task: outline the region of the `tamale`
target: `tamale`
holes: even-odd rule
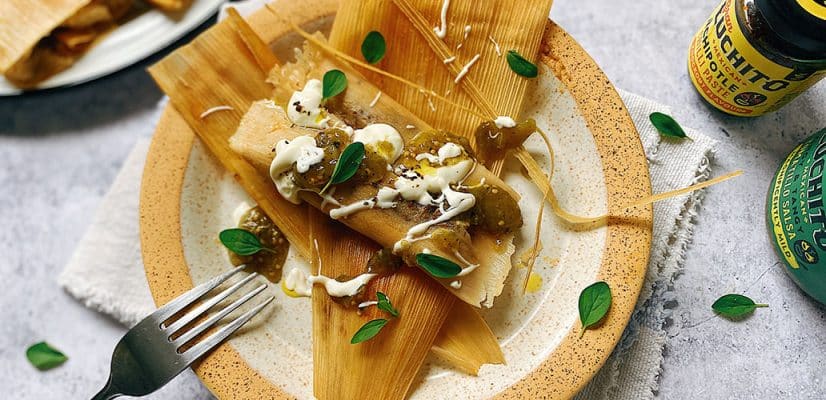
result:
[[[319,213],[305,206],[299,207],[284,201],[276,194],[267,173],[260,173],[251,165],[237,156],[228,146],[228,137],[238,127],[241,113],[255,100],[266,98],[271,88],[264,80],[258,62],[266,56],[249,54],[249,48],[260,49],[258,45],[248,45],[233,27],[239,25],[238,19],[221,23],[210,29],[192,43],[176,51],[150,69],[152,75],[210,150],[225,167],[236,174],[238,181],[289,237],[292,244],[308,259],[312,259],[308,227],[305,217],[307,211]],[[424,356],[430,348],[436,333],[440,328],[454,298],[419,272],[409,268],[399,274],[374,282],[395,297],[393,301],[402,312],[396,333],[405,335],[404,326],[416,327],[415,342],[409,344],[404,336],[390,337],[373,345],[365,352],[362,347],[345,348],[354,330],[345,332],[331,329],[334,323],[356,330],[364,318],[353,312],[342,313],[334,307],[314,321],[334,320],[326,324],[329,335],[318,330],[313,344],[316,350],[328,348],[337,349],[317,356],[314,366],[318,387],[317,398],[341,398],[336,390],[346,381],[355,390],[373,387],[375,372],[369,366],[385,360],[377,355],[406,354],[405,368],[401,368],[391,377],[396,380],[387,384],[388,396],[402,398],[414,379]],[[347,246],[353,252],[371,252],[376,246],[364,242],[355,234],[348,232],[335,239],[336,246]],[[267,117],[259,119],[246,119],[241,128],[267,132],[276,119]],[[214,114],[202,119],[203,111],[217,105],[230,105],[234,110]],[[313,296],[314,308],[332,306],[328,296]],[[347,373],[347,380],[324,379],[343,372]],[[251,106],[272,110],[259,102]],[[323,238],[319,243],[321,249],[327,248]],[[331,268],[344,267],[328,262]],[[388,331],[386,336],[395,336],[394,332]],[[350,371],[360,371],[361,375],[355,375]],[[328,217],[319,215],[325,223]],[[259,16],[258,21],[269,22]],[[223,82],[212,86],[210,82]]]
[[[319,285],[313,289],[313,332],[314,394],[319,400],[342,399],[404,399],[438,332],[456,299],[416,268],[403,268],[393,275],[376,278],[366,286],[365,291],[375,298],[377,290],[386,294],[400,314],[398,318],[393,318],[376,307],[366,308],[360,316],[352,309],[348,309],[333,301]],[[318,242],[318,255],[314,267],[327,276],[356,275],[362,272],[368,260],[379,247],[367,239],[315,211],[310,218],[313,239]],[[371,340],[354,345],[350,343],[351,336],[365,323],[378,317],[390,320],[380,333]]]
[[[12,67],[30,58],[33,48],[56,28],[89,3],[90,0],[5,0],[0,2],[0,15],[4,22],[0,26],[0,73],[7,75]],[[31,75],[39,75],[43,72],[31,72]],[[15,76],[19,75],[24,78],[23,73],[17,72]],[[69,65],[60,65],[57,67],[64,68]]]
[[[131,10],[135,0],[2,0],[0,7],[0,71],[10,83],[22,88],[31,88],[55,74],[72,66],[99,39],[111,30],[117,27],[117,23]],[[178,5],[164,9],[168,11],[177,11],[189,5],[190,0],[171,0]]]
[[[319,78],[323,71],[336,68],[345,71],[349,81],[348,88],[339,102],[341,109],[338,114],[354,118],[345,122],[357,127],[362,126],[369,122],[380,122],[400,127],[413,126],[419,129],[399,129],[406,142],[412,137],[411,131],[427,131],[432,129],[418,118],[402,108],[390,98],[384,96],[371,107],[367,106],[378,90],[347,65],[336,63],[308,44],[300,58],[293,64],[277,69],[278,73],[270,75],[270,79],[280,91],[288,88],[300,86],[310,78]],[[458,289],[449,286],[454,279],[438,279],[441,283],[462,300],[474,306],[492,306],[495,297],[500,293],[511,266],[510,257],[513,251],[512,236],[508,234],[496,236],[483,231],[478,231],[461,241],[452,242],[450,247],[445,247],[444,243],[426,236],[410,241],[408,254],[420,253],[427,249],[460,265],[466,264],[465,260],[480,264],[477,270],[461,278],[462,287]],[[376,241],[383,246],[391,248],[407,235],[408,230],[419,222],[403,216],[394,209],[384,209],[375,208],[361,211],[343,218],[342,222]],[[476,185],[484,179],[486,184],[510,194],[513,199],[519,198],[505,183],[478,164],[466,179],[466,185]],[[343,205],[371,198],[375,189],[369,185],[350,187],[336,193],[336,197]],[[276,136],[269,138],[291,140],[308,132],[300,128],[292,128],[293,123],[282,117],[283,125]],[[301,198],[328,213],[333,206],[324,207],[321,198],[309,192],[301,192]],[[275,157],[271,149],[258,154],[238,149],[246,158]],[[233,143],[252,142],[263,139],[253,136],[233,139]],[[408,264],[416,262],[406,258]],[[277,93],[276,98],[286,97]],[[482,243],[491,245],[482,247]]]

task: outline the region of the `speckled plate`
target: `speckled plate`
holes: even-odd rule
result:
[[[544,246],[536,267],[543,283],[531,293],[521,294],[520,285],[527,271],[515,268],[495,306],[483,313],[503,348],[508,365],[484,366],[475,378],[451,370],[434,358],[428,359],[410,395],[414,399],[477,398],[569,398],[579,391],[596,373],[616,345],[630,317],[643,282],[651,242],[652,210],[650,206],[623,212],[621,205],[651,193],[647,164],[637,132],[617,92],[591,58],[566,32],[549,20],[543,41],[540,78],[533,81],[523,117],[532,117],[551,135],[556,156],[553,184],[564,208],[579,214],[596,215],[609,211],[624,216],[595,229],[571,229],[551,215],[546,215],[542,233]],[[143,258],[155,303],[162,304],[229,267],[227,255],[217,239],[218,231],[234,225],[233,210],[248,197],[208,153],[175,110],[169,106],[161,118],[145,165],[141,197],[141,233]],[[277,299],[265,315],[195,366],[196,373],[220,399],[312,398],[312,358],[310,300],[287,298],[276,285],[267,289]],[[581,337],[576,303],[581,289],[598,280],[607,280],[613,291],[613,306],[603,324]],[[517,163],[506,164],[504,179],[521,193],[526,224],[517,240],[518,252],[529,244],[541,196],[523,176]],[[330,26],[335,10],[335,0],[307,0],[314,2],[285,2],[278,5],[318,27]],[[277,49],[290,50],[286,28],[266,13],[257,13],[249,21]],[[549,162],[538,139],[532,137],[526,144],[544,168]],[[306,262],[291,253],[287,263]]]

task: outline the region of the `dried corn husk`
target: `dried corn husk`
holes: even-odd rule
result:
[[[480,367],[484,364],[505,364],[504,356],[495,337],[484,320],[474,308],[465,303],[457,302],[454,306],[447,318],[448,323],[444,324],[433,346],[433,352],[452,366],[467,374],[477,375]]]
[[[272,190],[272,183],[268,176],[260,174],[255,168],[229,148],[228,139],[237,128],[243,115],[254,100],[268,98],[270,89],[265,82],[265,76],[258,64],[259,60],[250,52],[250,47],[234,27],[234,18],[230,18],[203,33],[191,43],[177,50],[150,68],[149,72],[199,137],[222,164],[236,175],[239,182],[253,199],[279,227],[293,246],[303,255],[309,258],[310,248],[306,240],[308,233],[305,220],[294,215],[306,215],[306,210],[285,200]],[[201,119],[201,114],[216,106],[230,106],[231,110],[211,114]],[[254,34],[248,41],[261,40]]]
[[[372,30],[380,31],[388,40],[387,56],[377,65],[382,69],[420,84],[441,94],[450,91],[449,97],[461,104],[478,109],[491,118],[501,115],[518,116],[527,87],[527,80],[513,73],[505,61],[505,51],[514,49],[530,60],[535,60],[552,1],[522,1],[494,0],[482,2],[450,2],[447,14],[447,33],[445,39],[438,39],[432,29],[439,25],[443,1],[412,0],[394,3],[390,0],[361,1],[357,0],[342,0],[330,37],[331,45],[355,57],[360,57],[360,46],[365,35]],[[368,79],[403,106],[433,126],[471,138],[475,128],[482,122],[479,118],[452,107],[444,106],[434,113],[418,91],[368,71],[362,71]],[[459,72],[477,53],[481,57],[458,83],[453,83]],[[406,4],[422,17],[418,20],[412,20],[401,11]],[[439,55],[432,47],[437,41],[441,44]],[[447,64],[443,61],[450,56],[456,56],[455,61]],[[466,39],[464,28],[469,25],[471,29]],[[494,41],[499,44],[501,56],[497,54]],[[427,41],[422,31],[426,31],[431,39]]]
[[[404,268],[393,275],[374,279],[364,290],[374,298],[377,291],[387,294],[400,313],[399,318],[393,318],[374,307],[366,308],[360,316],[352,309],[347,309],[336,303],[318,286],[313,289],[313,326],[314,394],[319,400],[338,399],[401,399],[405,397],[455,299],[416,268]],[[318,256],[312,258],[320,261],[320,270],[325,276],[355,275],[362,273],[369,258],[379,247],[362,236],[318,213],[313,213],[310,223],[313,239],[318,241]],[[378,317],[391,320],[378,335],[371,340],[355,345],[350,344],[351,337],[365,323]]]

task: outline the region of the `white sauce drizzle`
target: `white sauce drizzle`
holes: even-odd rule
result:
[[[372,209],[376,204],[375,199],[370,199],[357,201],[350,204],[344,205],[336,209],[330,210],[329,215],[331,218],[336,220],[354,213],[364,210],[368,209]]]
[[[476,54],[462,69],[456,77],[454,81],[454,83],[458,84],[464,76],[468,73],[470,68],[479,60],[480,56],[480,54]]]
[[[463,268],[461,272],[456,275],[457,276],[465,276],[470,273],[474,270],[479,267],[479,264],[472,264],[465,259],[458,251],[454,251],[454,255],[461,261],[467,266]]]
[[[304,127],[320,129],[326,129],[328,126],[329,117],[326,116],[326,110],[321,105],[323,97],[323,87],[322,82],[317,79],[310,79],[305,85],[303,90],[294,92],[289,101],[287,106],[287,114],[290,120],[295,124]]]
[[[290,290],[301,296],[307,297],[311,297],[312,293],[312,287],[316,284],[322,284],[330,297],[343,297],[356,295],[361,287],[368,283],[378,274],[365,273],[347,281],[341,282],[323,275],[307,275],[306,271],[300,268],[292,268],[285,279],[285,287]]]
[[[447,25],[446,21],[448,8],[451,0],[443,0],[440,16],[440,26],[433,29],[435,33],[440,39],[444,39],[446,37]]]
[[[470,26],[472,25],[467,25],[464,27],[464,31],[463,40],[467,40],[468,37],[471,32],[472,27]]]
[[[212,114],[216,112],[225,111],[230,111],[234,110],[234,108],[230,106],[226,105],[219,105],[221,106],[216,106],[208,109],[201,113],[199,117],[201,119],[203,119]]]
[[[374,98],[369,104],[369,107],[372,108],[376,105],[380,98],[383,92],[379,91]]]
[[[435,112],[436,110],[436,108],[433,103],[431,99],[429,98],[427,99],[428,105],[429,107],[432,112]]]
[[[394,244],[394,248],[393,250],[394,254],[400,252],[403,248],[405,244],[409,244],[422,240],[424,240],[432,238],[432,234],[426,234],[428,235],[419,236],[419,237],[408,240],[407,239],[403,239],[399,241]]]
[[[417,126],[411,125],[406,125],[406,129],[415,129],[416,127]]]
[[[372,300],[374,301],[365,301],[359,304],[358,303],[358,308],[361,309],[378,304],[378,301]]]
[[[456,59],[456,55],[449,57],[443,60],[444,65],[445,64],[449,64],[455,61]]]
[[[498,116],[494,121],[495,125],[500,129],[505,128],[512,128],[516,126],[517,125],[516,123],[511,117],[507,116]]]
[[[299,136],[291,141],[283,140],[279,141],[276,145],[276,155],[270,166],[270,176],[280,194],[289,201],[295,204],[299,204],[300,200],[298,197],[299,189],[295,183],[293,178],[291,169],[294,163],[296,166],[296,170],[300,173],[307,172],[311,166],[323,160],[324,154],[324,150],[316,146],[315,139],[309,136]]]
[[[459,280],[455,280],[450,283],[450,286],[454,289],[460,289],[462,286],[462,282]]]
[[[396,207],[397,204],[395,200],[399,193],[394,189],[387,187],[382,187],[378,192],[376,196],[372,198],[358,201],[340,207],[329,211],[330,218],[339,219],[360,211],[373,208],[377,206],[382,209],[392,208]]]
[[[501,54],[501,49],[499,43],[494,39],[492,35],[489,35],[489,39],[493,44],[494,45],[494,49],[498,57],[501,57],[502,53]]]

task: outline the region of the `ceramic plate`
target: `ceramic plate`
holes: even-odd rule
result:
[[[194,0],[191,6],[184,12],[172,15],[153,9],[145,12],[123,24],[106,36],[71,67],[55,75],[29,91],[75,85],[93,80],[123,69],[142,60],[181,38],[204,22],[217,11],[219,7],[226,0]],[[0,75],[0,96],[13,96],[24,92],[12,85]]]
[[[543,280],[536,291],[523,295],[520,286],[527,271],[515,267],[496,305],[482,313],[502,345],[508,364],[483,366],[477,378],[452,371],[433,357],[429,358],[411,392],[413,399],[478,398],[565,398],[573,396],[595,375],[618,341],[633,311],[645,274],[651,239],[652,210],[649,206],[622,213],[621,205],[651,193],[647,164],[637,132],[618,94],[594,62],[566,32],[549,20],[543,39],[540,79],[533,79],[523,117],[532,117],[552,138],[556,156],[553,184],[564,208],[579,214],[596,215],[609,211],[625,216],[593,229],[571,229],[549,214],[545,216],[542,234],[544,247],[535,267]],[[169,107],[161,118],[147,160],[143,180],[141,204],[142,251],[150,286],[158,305],[230,267],[225,250],[217,240],[218,232],[234,225],[233,210],[248,196],[208,153],[179,115]],[[217,396],[224,399],[312,398],[312,357],[310,300],[288,298],[275,284],[266,290],[277,299],[266,315],[203,360],[194,370]],[[581,338],[577,303],[580,290],[598,280],[607,280],[613,291],[613,306],[604,323]],[[517,239],[518,253],[530,245],[540,195],[523,176],[517,163],[506,164],[504,177],[521,195],[526,224]],[[296,7],[294,14],[306,19],[304,26],[329,27],[335,10],[335,1],[317,0],[312,8],[288,1],[278,7]],[[279,51],[294,46],[280,22],[255,14],[249,21]],[[544,168],[549,162],[537,137],[525,143]],[[291,253],[287,263],[305,263],[299,256]]]

